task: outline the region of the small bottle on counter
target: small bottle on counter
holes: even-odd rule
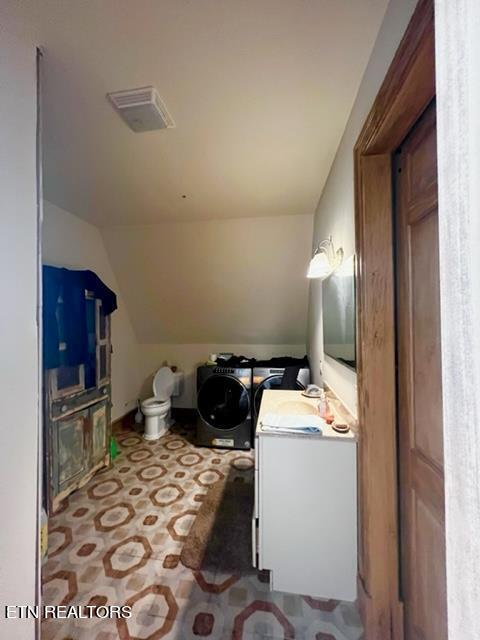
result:
[[[318,403],[318,407],[319,413],[321,418],[325,419],[325,416],[327,412],[328,404],[324,390],[322,389],[320,393],[320,399]]]
[[[318,408],[320,416],[323,419],[328,423],[326,424],[332,424],[334,421],[334,416],[330,408],[330,406],[324,390],[322,390],[321,393],[320,400],[318,404]]]

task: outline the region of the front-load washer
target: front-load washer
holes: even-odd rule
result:
[[[268,368],[270,367],[253,367],[252,394],[252,404],[254,423],[256,425],[256,420],[259,413],[262,396],[264,390],[269,389],[275,390],[281,388],[282,379],[285,371],[285,367]],[[299,370],[296,382],[296,389],[304,391],[310,382],[310,369],[307,367],[303,367]]]
[[[197,444],[202,446],[241,449],[250,449],[252,445],[252,415],[251,400],[252,368],[244,368],[209,366],[205,365],[197,368]]]

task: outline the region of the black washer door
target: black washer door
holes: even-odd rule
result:
[[[197,401],[198,410],[203,420],[215,428],[221,430],[228,430],[238,426],[246,420],[248,416],[250,403],[248,391],[243,384],[233,377],[227,376],[212,376],[206,380],[199,390]]]
[[[269,389],[273,390],[280,389],[283,375],[274,375],[264,380],[260,384],[257,388],[254,398],[254,403],[256,415],[259,413],[260,407],[263,391]],[[304,390],[305,388],[297,379],[296,384],[297,390]]]

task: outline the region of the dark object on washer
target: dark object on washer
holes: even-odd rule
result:
[[[253,370],[252,395],[253,412],[255,424],[259,412],[263,391],[267,389],[273,389],[271,390],[286,388],[282,384],[284,377],[286,367],[255,367]],[[310,382],[310,369],[305,366],[299,369],[298,374],[296,378],[295,385],[291,385],[291,389],[304,390]]]
[[[202,446],[238,449],[250,449],[252,445],[252,421],[251,398],[252,368],[241,368],[217,366],[200,366],[197,370],[197,444]]]

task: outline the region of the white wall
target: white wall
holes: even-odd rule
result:
[[[0,408],[0,511],[4,520],[0,529],[0,600],[2,607],[7,604],[34,604],[36,597],[36,556],[39,405],[37,314],[37,270],[36,141],[36,51],[32,44],[19,41],[6,32],[4,24],[0,24],[0,180],[1,205],[0,228],[0,268],[2,287],[2,304],[0,308],[0,387],[3,393]],[[5,620],[3,609],[0,615],[0,636],[12,640],[28,640],[34,637],[33,621]]]
[[[196,367],[206,361],[210,353],[227,353],[232,352],[238,355],[260,359],[266,359],[271,357],[287,355],[302,358],[305,354],[305,344],[299,344],[293,345],[224,344],[140,344],[139,348],[142,377],[144,381],[142,389],[142,399],[152,395],[152,382],[154,374],[165,360],[170,365],[175,365],[185,373],[184,387],[181,396],[172,399],[173,407],[192,408],[196,407]]]
[[[117,295],[118,308],[111,317],[113,354],[112,355],[112,399],[113,403],[112,414],[113,419],[121,416],[134,407],[140,388],[137,341],[125,303],[122,297],[99,231],[95,226],[46,201],[44,201],[44,217],[42,233],[43,255],[43,262],[50,265],[93,270]]]
[[[102,230],[109,256],[123,293],[139,342],[150,344],[305,344],[308,286],[305,274],[310,254],[312,215],[200,221],[112,227]]]
[[[353,149],[359,134],[416,5],[416,0],[390,0],[389,4],[348,122],[315,214],[313,240],[313,247],[331,234],[336,247],[343,247],[346,258],[355,252],[354,207],[354,180]],[[323,354],[321,280],[312,280],[310,285],[308,323],[308,348],[312,371],[316,382],[321,382],[322,378],[332,387],[352,412],[356,415],[357,408],[356,387],[356,373]]]
[[[126,301],[139,343],[139,353],[143,398],[150,396],[152,375],[165,360],[185,371],[185,386],[181,397],[173,399],[173,406],[190,408],[196,406],[195,373],[197,365],[205,361],[210,353],[229,352],[262,358],[278,355],[306,355],[306,321],[308,286],[305,274],[309,258],[312,227],[312,216],[279,216],[275,217],[201,221],[113,227],[101,230],[108,253]]]
[[[448,636],[450,640],[478,640],[480,636],[480,427],[480,158],[480,3],[476,0],[435,0],[437,86],[437,113],[440,263],[444,436],[446,511],[446,535],[448,618]]]

